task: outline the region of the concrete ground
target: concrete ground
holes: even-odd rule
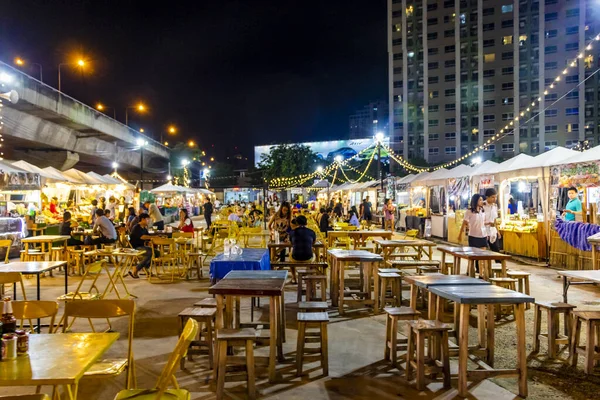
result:
[[[425,392],[418,393],[413,384],[405,381],[403,371],[393,368],[383,360],[385,329],[384,315],[373,315],[366,310],[348,313],[341,319],[335,311],[330,311],[329,338],[329,377],[322,377],[318,363],[306,364],[305,369],[309,374],[301,378],[295,377],[296,319],[296,286],[289,284],[286,289],[287,341],[284,345],[285,363],[278,363],[278,383],[272,385],[267,382],[266,370],[258,368],[257,388],[261,397],[273,399],[417,399],[449,399],[457,397],[456,380],[449,391],[442,389],[440,384],[431,383]],[[204,266],[205,279],[169,284],[151,284],[145,280],[125,279],[131,292],[138,296],[135,323],[134,352],[137,371],[138,387],[149,388],[155,385],[157,378],[176,342],[178,333],[177,313],[208,295],[208,266]],[[528,361],[529,399],[596,399],[600,390],[600,368],[590,377],[583,373],[581,356],[578,368],[572,368],[563,363],[545,360],[546,345],[543,341],[539,358]],[[210,374],[206,356],[196,356],[177,376],[180,386],[191,391],[193,399],[216,399],[214,386],[209,381]],[[509,268],[531,272],[531,291],[536,300],[562,300],[562,284],[552,269],[509,262]],[[471,398],[484,399],[513,399],[518,397],[516,378],[494,378],[470,384]],[[496,331],[496,368],[512,368],[515,363],[516,351],[515,324],[510,320],[498,323]],[[124,387],[125,379],[123,375],[116,378],[81,381],[79,399],[113,399],[116,393]],[[600,309],[600,288],[593,286],[573,286],[569,292],[569,302],[581,309]],[[42,278],[42,299],[54,299],[63,293],[64,275],[55,272],[54,277]],[[127,327],[125,318],[113,322],[113,329],[121,333],[120,340],[106,353],[105,358],[125,356]],[[246,399],[244,382],[226,383],[226,395],[232,399]],[[527,353],[531,353],[533,329],[533,309],[526,311],[527,327]],[[0,395],[23,393],[32,393],[34,388],[0,388]],[[35,299],[35,278],[27,278],[26,283],[28,298]],[[267,301],[262,301],[262,311],[255,312],[255,318],[268,318]],[[249,301],[242,301],[242,320],[249,320]],[[86,322],[74,325],[74,331],[82,332],[90,329]],[[255,355],[266,355],[269,347],[260,347],[255,350]],[[70,290],[74,290],[79,280],[73,276],[70,280]],[[475,342],[476,332],[472,321],[471,342]],[[452,359],[452,370],[457,371],[456,359]],[[42,391],[50,393],[50,387],[44,387]],[[106,285],[106,278],[102,278],[100,285]]]

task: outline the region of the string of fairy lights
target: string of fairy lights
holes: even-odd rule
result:
[[[545,108],[536,113],[534,111],[534,106],[539,105],[542,99],[541,95],[545,96],[549,94],[551,90],[556,88],[562,80],[562,76],[566,76],[569,72],[571,68],[577,67],[579,62],[583,61],[586,55],[586,51],[593,50],[593,42],[600,41],[600,34],[599,34],[591,39],[581,52],[575,58],[570,61],[562,72],[544,89],[543,94],[541,94],[534,100],[511,121],[502,128],[499,132],[488,139],[484,144],[477,146],[470,152],[450,162],[441,165],[434,168],[436,170],[449,167],[461,162],[467,158],[472,156],[481,150],[485,150],[492,144],[514,132],[514,123],[534,112],[535,114],[525,122],[529,122],[550,107],[555,104],[566,96],[566,94],[561,97]],[[600,67],[596,71],[578,83],[577,88],[588,79],[599,71]]]

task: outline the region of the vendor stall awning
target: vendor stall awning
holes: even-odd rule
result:
[[[151,193],[193,193],[196,189],[188,188],[168,183],[155,188],[150,190]]]
[[[83,184],[92,185],[97,185],[106,184],[103,179],[96,178],[76,169],[73,168],[63,172],[63,176],[64,175]]]
[[[40,176],[44,178],[53,180],[58,181],[52,174],[36,166],[26,162],[27,161],[20,160],[22,161],[18,161],[12,162],[12,165],[16,167],[20,168],[28,172],[36,173],[40,174]],[[59,180],[64,182],[64,179]]]
[[[53,167],[48,166],[50,167],[43,168],[44,171],[52,175],[56,180],[60,180],[72,183],[83,183],[76,179],[75,179],[63,174],[64,173],[60,171]]]
[[[516,156],[509,159],[499,164],[496,170],[490,171],[490,173],[496,173],[514,170],[521,169],[521,166],[525,163],[527,163],[534,158],[523,153],[521,153]]]
[[[565,159],[561,160],[553,160],[554,162],[550,165],[556,165],[578,163],[582,163],[600,160],[600,146],[597,146],[583,152],[575,152],[575,154]]]
[[[578,154],[576,151],[562,147],[556,147],[552,149],[541,154],[526,162],[521,165],[517,165],[515,169],[525,169],[545,167],[552,165],[555,165],[562,160],[568,159]]]
[[[470,174],[472,176],[482,175],[485,174],[492,173],[496,170],[497,170],[499,164],[490,160],[488,160],[484,162],[473,168],[473,169]]]
[[[32,172],[27,170],[26,170],[8,162],[2,161],[0,161],[0,173],[23,173]]]

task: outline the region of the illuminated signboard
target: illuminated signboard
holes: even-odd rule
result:
[[[333,162],[336,156],[341,155],[343,159],[347,159],[357,154],[362,150],[375,143],[373,138],[361,139],[339,140],[315,142],[295,143],[310,147],[322,159],[329,163]],[[261,146],[255,146],[254,150],[255,158],[254,158],[256,167],[264,155],[267,156],[272,148],[278,145],[263,145]],[[361,154],[361,158],[367,159],[371,157],[371,152],[377,148],[374,145],[373,148]],[[389,147],[389,137],[385,137],[382,143]]]

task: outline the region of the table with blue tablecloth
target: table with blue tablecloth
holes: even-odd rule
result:
[[[270,262],[269,251],[263,248],[244,248],[241,255],[230,255],[227,257],[222,253],[217,254],[210,262],[210,280],[214,283],[223,278],[228,273],[233,270],[271,270]]]

